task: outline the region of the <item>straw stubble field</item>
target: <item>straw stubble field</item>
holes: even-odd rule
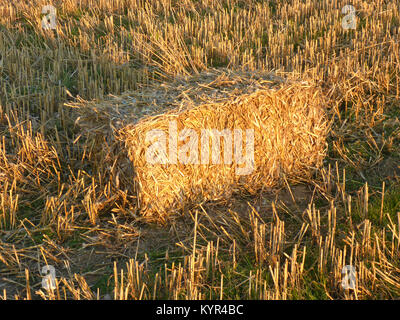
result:
[[[342,28],[344,1],[276,1],[202,0],[198,1],[70,0],[51,2],[56,9],[55,29],[43,30],[41,11],[48,1],[0,1],[0,297],[6,299],[328,299],[395,299],[400,293],[400,186],[399,181],[400,1],[354,1],[356,29]],[[262,119],[260,131],[255,130],[255,164],[262,164],[247,179],[238,181],[229,168],[176,164],[185,174],[177,177],[175,167],[149,167],[143,160],[145,128],[165,128],[172,117],[180,128],[234,130],[237,118],[243,120],[239,129],[248,129]],[[270,170],[289,163],[289,170]],[[166,197],[161,197],[160,187],[167,187]],[[355,274],[342,275],[344,266]],[[195,184],[203,178],[215,183]],[[278,114],[276,122],[270,114],[275,110]],[[55,275],[55,282],[43,282]]]

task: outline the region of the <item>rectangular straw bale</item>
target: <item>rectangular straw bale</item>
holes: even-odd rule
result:
[[[313,170],[321,165],[326,153],[326,137],[329,126],[325,112],[324,96],[318,88],[303,84],[292,84],[277,90],[269,89],[260,90],[252,94],[246,94],[224,103],[206,104],[182,111],[175,110],[159,115],[146,118],[134,125],[129,125],[120,130],[134,167],[139,206],[143,215],[163,220],[170,214],[182,211],[187,206],[197,205],[210,200],[229,200],[233,194],[248,193],[254,194],[265,187],[275,187],[281,180],[282,175],[307,178],[312,174]],[[253,133],[254,152],[246,152],[246,143],[251,141],[251,129]],[[220,138],[220,147],[216,143],[221,132],[226,135]],[[218,130],[211,133],[204,129]],[[212,155],[213,147],[215,159],[213,163]],[[211,158],[205,158],[208,152]],[[250,129],[248,137],[245,132]],[[242,140],[241,149],[239,135]],[[251,150],[251,142],[247,147]]]

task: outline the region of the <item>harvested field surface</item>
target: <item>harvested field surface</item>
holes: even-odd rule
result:
[[[0,299],[119,299],[398,299],[400,289],[400,1],[353,1],[350,8],[347,1],[314,0],[310,1],[214,0],[151,1],[131,0],[0,0]],[[200,140],[202,129],[242,130],[244,144],[245,129],[254,129],[254,170],[248,175],[235,175],[236,161],[209,165],[186,163],[149,165],[146,155],[152,142],[145,137],[153,129],[169,133],[171,119],[178,129],[191,128]]]

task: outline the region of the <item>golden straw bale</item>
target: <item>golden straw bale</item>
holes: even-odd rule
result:
[[[209,103],[183,110],[172,110],[164,114],[148,117],[133,125],[128,125],[120,130],[120,136],[124,141],[135,170],[135,183],[137,187],[139,207],[143,215],[158,219],[162,219],[187,207],[212,200],[229,199],[232,195],[243,192],[253,194],[265,188],[276,186],[282,176],[309,178],[313,170],[321,165],[326,153],[326,137],[329,127],[325,109],[325,99],[320,90],[313,86],[297,83],[278,89],[263,89],[251,94],[246,94],[222,103]]]

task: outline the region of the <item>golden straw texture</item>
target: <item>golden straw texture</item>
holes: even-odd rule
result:
[[[312,174],[313,170],[321,165],[326,152],[326,137],[329,127],[325,112],[324,96],[318,88],[310,85],[296,83],[277,89],[263,89],[251,94],[246,94],[222,103],[211,103],[200,105],[184,110],[175,109],[163,114],[142,119],[136,124],[128,125],[120,130],[135,171],[135,178],[138,194],[139,207],[143,215],[164,220],[168,215],[179,212],[186,207],[200,204],[206,201],[229,199],[233,194],[248,193],[253,194],[267,187],[277,186],[282,176],[307,178]],[[155,147],[159,149],[157,154]]]

